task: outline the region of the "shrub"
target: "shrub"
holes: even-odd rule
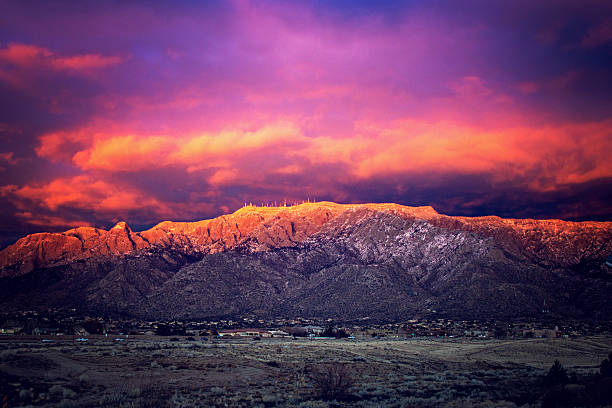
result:
[[[542,403],[542,408],[552,408],[571,407],[576,406],[576,395],[572,391],[561,385],[556,385],[546,392],[543,398]]]
[[[56,384],[50,387],[49,391],[50,394],[59,395],[63,395],[65,388],[60,385]]]
[[[310,376],[311,380],[319,398],[326,400],[348,400],[351,396],[348,391],[354,384],[354,380],[351,375],[347,366],[341,363],[336,362],[325,365],[318,370],[313,370]]]
[[[29,390],[25,389],[21,389],[19,393],[19,396],[20,400],[25,401],[29,401],[32,397],[32,392]]]
[[[611,352],[608,357],[608,358],[603,360],[600,366],[600,372],[602,376],[607,377],[612,377],[612,352]]]
[[[549,370],[544,380],[545,385],[550,386],[560,385],[568,383],[568,378],[566,370],[558,360],[555,360],[553,366]]]
[[[167,388],[158,383],[154,383],[149,379],[143,383],[140,388],[140,397],[138,400],[138,407],[143,408],[160,408],[169,406],[169,401],[171,394]]]
[[[120,407],[128,401],[128,396],[125,392],[121,391],[115,391],[111,393],[103,396],[100,402],[100,407]]]
[[[67,399],[62,399],[58,405],[58,408],[75,408],[77,407],[76,403],[72,401]]]

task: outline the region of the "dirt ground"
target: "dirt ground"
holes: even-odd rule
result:
[[[363,407],[516,407],[539,407],[547,390],[542,380],[556,358],[567,370],[571,382],[582,383],[598,374],[600,362],[612,351],[612,337],[588,337],[573,339],[529,339],[493,340],[437,339],[381,340],[374,339],[330,340],[285,339],[188,341],[185,337],[174,342],[162,337],[133,337],[119,342],[110,337],[93,336],[85,343],[74,342],[72,338],[53,337],[53,342],[42,342],[42,337],[0,336],[0,398],[6,398],[7,407],[26,406],[57,407],[197,407],[201,406],[238,407],[325,407],[330,406]]]

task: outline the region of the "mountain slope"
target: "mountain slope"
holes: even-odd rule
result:
[[[342,205],[328,202],[288,207],[245,207],[230,215],[193,223],[162,222],[148,231],[134,232],[122,222],[108,231],[85,227],[58,234],[37,234],[23,238],[0,253],[0,293],[7,308],[61,307],[71,305],[94,312],[169,318],[192,318],[246,314],[356,318],[368,316],[391,321],[436,312],[455,317],[513,317],[539,314],[544,300],[558,316],[605,318],[612,313],[610,272],[602,265],[612,249],[612,223],[590,222],[578,223],[555,220],[509,220],[496,217],[452,217],[439,214],[430,207],[406,207],[393,204]]]

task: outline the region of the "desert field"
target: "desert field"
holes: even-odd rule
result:
[[[86,343],[77,342],[71,337],[52,337],[53,342],[43,342],[40,336],[2,336],[0,340],[0,395],[6,407],[25,406],[48,407],[271,407],[486,407],[539,407],[549,389],[543,380],[555,359],[559,360],[567,371],[569,382],[579,389],[598,375],[600,362],[612,351],[612,337],[605,336],[570,339],[523,339],[493,340],[420,338],[403,340],[361,339],[326,340],[290,339],[235,340],[211,339],[207,341],[179,338],[133,336],[118,342],[114,337],[91,336]]]

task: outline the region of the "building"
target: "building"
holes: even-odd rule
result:
[[[238,329],[220,330],[218,334],[219,337],[273,337],[272,332],[268,330],[255,328],[251,328],[249,329]]]

